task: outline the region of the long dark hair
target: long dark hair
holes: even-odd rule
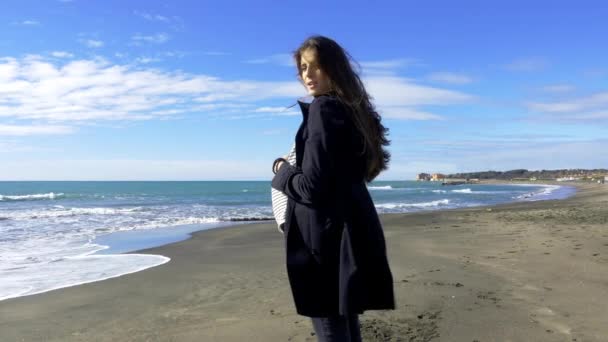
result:
[[[388,169],[388,165],[391,155],[383,146],[387,146],[391,143],[386,137],[388,133],[388,128],[382,125],[380,116],[377,112],[374,105],[371,101],[372,97],[367,92],[361,79],[351,66],[350,61],[354,61],[350,54],[332,39],[317,34],[306,39],[293,53],[293,57],[298,70],[298,79],[302,82],[301,76],[302,72],[300,63],[302,53],[309,49],[316,52],[317,61],[320,69],[329,77],[330,91],[334,93],[342,103],[349,107],[354,124],[363,138],[363,148],[360,155],[365,155],[367,166],[365,179],[368,184],[384,170]]]

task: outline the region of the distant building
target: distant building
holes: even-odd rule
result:
[[[571,176],[567,177],[564,177],[555,179],[558,181],[573,181],[580,180],[580,178]]]
[[[417,176],[416,180],[419,181],[429,181],[431,179],[431,175],[427,173],[419,173]]]
[[[445,179],[445,175],[443,174],[437,173],[433,173],[432,176],[431,181],[443,181]]]

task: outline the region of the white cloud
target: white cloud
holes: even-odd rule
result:
[[[361,62],[357,65],[356,61],[351,61],[351,66],[355,71],[359,72],[361,77],[387,77],[396,76],[398,69],[407,67],[420,66],[425,65],[416,59],[401,58],[399,59],[393,59],[373,61],[365,61]]]
[[[149,21],[155,21],[168,23],[172,20],[169,17],[157,14],[153,14],[144,12],[134,11],[134,14],[145,19]]]
[[[164,72],[153,69],[143,69],[130,65],[115,65],[103,59],[62,61],[48,60],[38,56],[19,59],[11,58],[0,58],[0,118],[33,119],[60,122],[83,122],[105,120],[138,120],[153,119],[161,115],[165,116],[174,113],[213,111],[231,109],[239,110],[238,106],[247,103],[272,98],[295,98],[303,94],[304,90],[296,81],[288,82],[224,81],[216,77],[204,75],[192,75],[179,72]]]
[[[572,118],[597,117],[595,118],[603,117],[603,115],[599,114],[608,110],[608,91],[600,92],[585,97],[572,99],[567,101],[541,102],[533,102],[527,103],[527,106],[530,110],[548,113],[571,114]],[[601,112],[595,112],[599,110]]]
[[[360,63],[363,67],[368,69],[367,76],[363,78],[367,90],[374,99],[380,114],[386,118],[406,120],[443,120],[441,116],[421,110],[415,107],[427,105],[448,105],[458,103],[466,103],[476,99],[472,96],[461,92],[427,86],[419,85],[408,79],[394,75],[394,68],[415,65],[421,65],[416,59],[394,59],[384,61],[366,62]],[[278,54],[260,59],[247,61],[247,63],[273,63],[293,66],[290,54]],[[462,82],[467,80],[461,74],[457,80],[454,74],[450,80]],[[209,100],[216,100],[215,97]],[[294,111],[293,115],[297,115]]]
[[[235,118],[240,114],[254,113],[265,116],[282,115],[300,115],[297,107],[287,110],[280,106],[274,107],[264,106],[262,102],[271,99],[285,99],[285,107],[295,103],[296,99],[307,94],[298,81],[277,82],[248,80],[236,80],[226,81],[214,76],[189,74],[180,71],[168,72],[136,65],[118,65],[102,58],[87,60],[48,60],[41,56],[28,56],[18,59],[9,57],[0,59],[0,117],[19,119],[41,120],[53,123],[68,122],[72,124],[112,120],[123,121],[161,119],[183,113],[209,113],[221,118],[228,118],[227,113]],[[395,77],[376,77],[364,80],[381,114],[396,119],[435,120],[441,117],[418,108],[425,105],[445,105],[470,102],[474,97],[460,92],[433,87],[418,85],[407,79]]]
[[[72,58],[74,55],[71,53],[63,51],[54,51],[50,53],[53,57],[62,58]]]
[[[400,59],[394,59],[375,61],[364,61],[359,63],[363,69],[395,69],[405,67],[414,66],[418,66],[423,65],[416,59],[412,59],[402,58]]]
[[[184,22],[182,18],[178,16],[172,16],[154,13],[145,12],[139,11],[134,11],[135,15],[144,19],[150,22],[156,23],[160,23],[168,25],[168,27],[176,31],[182,31],[184,28]]]
[[[168,57],[176,57],[181,58],[189,54],[188,52],[180,51],[166,51],[161,53],[160,54],[160,55]]]
[[[26,19],[28,20],[18,21],[14,21],[10,23],[11,25],[30,26],[39,26],[40,24],[40,22],[36,20],[32,19]]]
[[[379,106],[377,109],[383,118],[395,119],[404,120],[444,120],[444,118],[438,115],[406,107],[397,107],[383,106]]]
[[[427,78],[432,81],[443,83],[454,84],[467,84],[473,82],[472,78],[466,75],[457,73],[447,72],[436,72],[428,75]]]
[[[99,48],[104,46],[104,42],[99,40],[89,39],[84,39],[80,41],[82,42],[81,43],[90,48]]]
[[[0,82],[7,80],[13,79],[19,73],[19,69],[20,63],[16,59],[8,57],[0,58]],[[0,87],[3,87],[2,83],[0,83]]]
[[[302,111],[298,110],[294,110],[287,107],[261,107],[256,109],[255,108],[254,112],[259,113],[269,113],[277,115],[286,115],[284,116],[300,115]]]
[[[608,69],[602,68],[593,68],[585,70],[582,73],[584,77],[591,78],[603,78],[607,76],[608,76]]]
[[[292,56],[286,53],[277,54],[261,58],[248,60],[244,61],[245,63],[254,64],[274,64],[284,66],[290,66],[295,68],[295,63]]]
[[[573,102],[554,102],[550,103],[546,102],[544,103],[529,103],[528,108],[535,111],[548,112],[570,112],[582,109],[583,105],[579,103]]]
[[[432,105],[446,105],[458,103],[464,103],[472,101],[476,97],[461,92],[416,84],[411,80],[400,77],[391,76],[389,77],[371,77],[364,80],[366,87],[378,104],[385,106],[409,106]]]
[[[40,22],[36,20],[25,20],[20,23],[22,25],[31,26],[35,26],[40,25]]]
[[[158,58],[148,57],[139,57],[135,59],[136,63],[147,64],[160,61],[162,60]]]
[[[524,58],[518,59],[504,66],[507,70],[516,71],[537,71],[542,70],[546,68],[548,64],[546,60],[542,58],[538,57],[532,57],[528,58]]]
[[[147,43],[161,44],[166,42],[168,41],[170,37],[168,34],[164,33],[157,33],[159,34],[151,35],[145,35],[137,34],[133,36],[132,37],[132,41],[133,41],[135,45],[140,45],[142,42]]]
[[[245,159],[235,160],[123,160],[119,159],[99,160],[39,160],[17,161],[5,161],[0,169],[0,179],[7,180],[142,180],[269,180],[272,174],[267,164],[273,161],[263,160],[257,158],[249,160]]]
[[[540,89],[546,92],[553,93],[561,93],[570,92],[576,89],[575,88],[575,87],[570,85],[564,84],[556,84],[552,85],[548,85]]]
[[[251,110],[252,105],[248,104],[232,103],[206,103],[204,104],[199,104],[194,106],[194,110],[199,111],[211,111],[230,110],[234,112],[246,110]]]
[[[46,126],[38,125],[28,126],[10,125],[6,125],[0,124],[0,136],[20,136],[43,135],[71,134],[74,130],[72,127],[64,126]]]

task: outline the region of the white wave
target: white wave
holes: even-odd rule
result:
[[[466,189],[461,189],[451,190],[452,192],[457,193],[472,193],[472,190],[469,188],[464,188]]]
[[[103,207],[83,208],[79,207],[67,208],[63,206],[57,205],[49,209],[44,209],[22,210],[23,211],[9,213],[9,217],[16,220],[22,220],[46,218],[54,218],[69,217],[83,215],[111,215],[130,214],[136,212],[146,211],[149,210],[143,207],[123,208],[111,208]]]
[[[221,220],[217,217],[165,217],[161,217],[142,224],[123,225],[110,230],[114,231],[133,230],[153,229],[158,228],[176,226],[181,225],[194,224],[198,224],[217,223]]]
[[[533,186],[542,188],[538,191],[525,193],[514,197],[511,197],[518,200],[535,200],[544,198],[548,196],[556,190],[561,188],[562,186],[555,185],[539,184],[513,184],[511,185],[526,187]]]
[[[158,255],[136,254],[126,254],[122,255],[88,255],[63,258],[52,263],[41,263],[4,271],[0,285],[0,300],[36,294],[73,286],[117,277],[136,272],[168,262],[170,258]]]
[[[49,192],[51,193],[41,194],[19,195],[1,195],[0,193],[0,201],[19,201],[32,200],[51,199],[55,199],[59,197],[63,197],[65,193],[60,193],[56,194],[53,192]]]
[[[122,208],[109,208],[103,207],[85,208],[81,208],[75,207],[69,209],[70,212],[77,215],[85,215],[89,214],[98,215],[113,215],[123,213],[129,213],[136,212],[144,210],[144,207]]]
[[[456,193],[475,194],[490,194],[501,193],[505,193],[505,191],[480,191],[472,190],[468,188],[464,188],[466,189],[459,189],[451,190],[448,192]],[[439,193],[446,193],[449,191],[447,190],[431,190],[432,192]]]
[[[369,186],[368,189],[371,190],[393,190],[392,186],[388,185],[386,186]]]
[[[437,200],[429,202],[413,203],[388,203],[376,204],[376,208],[392,209],[403,208],[415,207],[420,208],[432,207],[436,207],[449,204],[449,199],[440,199],[442,200]]]

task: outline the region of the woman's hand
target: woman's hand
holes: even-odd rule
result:
[[[274,173],[276,174],[284,162],[283,160],[279,160],[274,167],[273,172]],[[283,159],[287,160],[288,155],[285,155],[281,158],[285,158]]]

